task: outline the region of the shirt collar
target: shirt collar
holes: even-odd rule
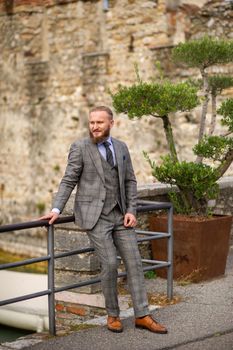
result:
[[[103,145],[103,142],[107,142],[106,141],[110,143],[111,146],[112,144],[112,140],[110,135],[106,140],[97,144],[99,146]]]

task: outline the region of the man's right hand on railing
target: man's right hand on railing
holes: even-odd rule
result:
[[[46,220],[50,219],[49,222],[49,223],[51,226],[58,217],[59,217],[59,213],[52,211],[51,212],[39,218],[39,220]]]

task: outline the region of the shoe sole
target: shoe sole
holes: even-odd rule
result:
[[[167,334],[168,333],[167,329],[166,331],[155,331],[151,330],[147,327],[145,326],[135,325],[135,328],[138,328],[145,329],[151,332],[159,334]]]
[[[115,333],[119,333],[123,332],[123,328],[121,329],[115,329],[107,327],[108,330]]]

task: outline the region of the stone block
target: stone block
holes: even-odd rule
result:
[[[55,283],[56,287],[59,287],[66,286],[85,281],[95,278],[96,278],[100,275],[98,274],[78,273],[77,272],[60,270],[55,270]],[[85,286],[72,289],[69,290],[76,293],[88,293],[90,294],[99,292],[101,290],[101,286],[100,283],[95,283],[97,284],[93,284]]]
[[[99,270],[99,263],[97,258],[95,254],[91,253],[86,253],[84,254],[75,255],[68,257],[60,258],[55,260],[55,269],[57,270],[61,269],[62,270],[66,270],[80,272],[84,271],[89,272],[98,272]]]
[[[99,264],[98,259],[95,253],[91,252],[90,253],[86,253],[74,255],[67,257],[56,259],[55,263],[55,267],[57,270],[62,269],[62,270],[81,271],[86,271],[95,272],[99,270]],[[91,246],[90,241],[86,233],[84,232],[68,230],[57,230],[55,237],[55,249],[56,253],[66,252],[71,251],[77,249],[89,248]]]
[[[69,230],[65,229],[61,228],[63,229],[56,229],[55,236],[55,250],[63,251],[70,250],[86,248],[91,246],[90,241],[87,234],[85,232],[81,232],[76,229],[77,230]]]

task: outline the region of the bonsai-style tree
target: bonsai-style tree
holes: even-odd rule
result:
[[[151,116],[162,120],[169,153],[163,157],[160,165],[150,159],[146,152],[143,152],[152,169],[152,174],[159,181],[171,185],[170,198],[174,205],[176,212],[184,214],[199,215],[208,215],[208,200],[217,198],[218,190],[217,180],[226,172],[233,160],[233,99],[228,99],[223,102],[217,112],[222,116],[221,123],[229,129],[222,135],[214,135],[216,121],[216,97],[226,88],[233,86],[233,78],[226,76],[214,76],[209,74],[208,68],[214,65],[223,64],[233,61],[233,41],[219,40],[204,36],[203,38],[179,44],[172,52],[173,60],[201,70],[201,97],[198,91],[200,87],[200,81],[191,81],[175,83],[166,80],[143,82],[137,73],[137,82],[131,86],[127,87],[119,86],[117,93],[111,93],[114,109],[119,113],[126,113],[130,119]],[[198,142],[193,151],[197,157],[195,161],[180,160],[177,151],[170,118],[171,113],[189,111],[196,107],[199,103],[202,103],[202,109],[199,128]],[[212,116],[209,131],[206,127],[207,109],[210,96],[212,100]],[[213,165],[203,163],[204,159],[213,160]],[[180,116],[176,113],[175,123]]]

